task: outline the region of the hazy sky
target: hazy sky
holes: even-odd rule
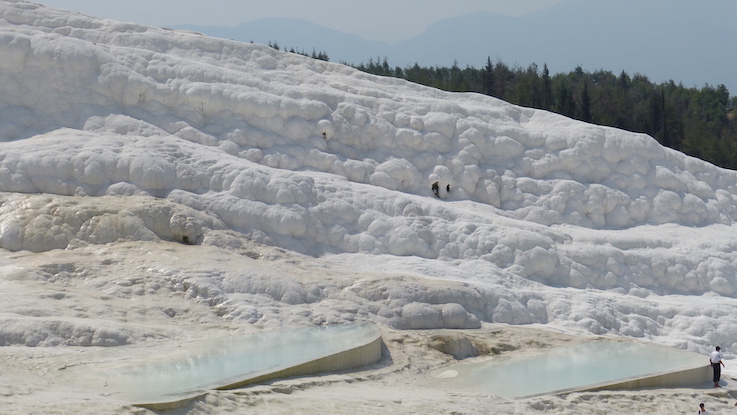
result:
[[[167,0],[34,0],[45,5],[82,12],[89,15],[158,26],[180,25],[184,24],[230,26],[249,21],[270,17],[302,18],[324,27],[358,35],[367,39],[380,40],[391,43],[418,35],[430,24],[443,19],[479,11],[485,11],[511,15],[521,15],[560,3],[565,0],[334,0]]]

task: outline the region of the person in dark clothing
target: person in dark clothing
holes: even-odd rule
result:
[[[716,345],[716,349],[711,353],[710,358],[710,363],[713,369],[713,379],[715,387],[720,387],[719,383],[721,374],[721,367],[725,365],[722,361],[722,355],[720,351],[720,347]]]

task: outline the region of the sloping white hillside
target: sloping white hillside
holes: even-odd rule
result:
[[[6,193],[1,217],[2,247],[10,251],[59,249],[80,243],[109,243],[118,240],[178,240],[201,245],[214,229],[231,229],[251,240],[314,256],[350,253],[403,257],[434,259],[455,266],[461,261],[482,262],[489,271],[472,279],[493,285],[495,278],[519,277],[552,285],[628,292],[639,289],[661,293],[734,295],[733,217],[736,174],[664,148],[648,137],[586,124],[541,111],[522,108],[479,95],[446,93],[396,80],[370,76],[336,64],[322,62],[256,45],[211,39],[200,35],[95,19],[20,2],[4,2],[2,19],[0,115],[3,141],[0,168],[0,189]],[[85,214],[63,212],[65,207],[18,208],[18,196],[38,193],[83,197],[73,203],[90,203],[100,196],[152,197],[135,210],[93,207]],[[549,322],[528,313],[509,322]],[[476,317],[495,322],[494,310]],[[618,328],[601,321],[603,331]],[[153,209],[145,203],[166,206]]]
[[[734,309],[737,292],[736,174],[663,147],[650,137],[578,122],[550,113],[523,108],[481,95],[447,93],[256,45],[209,38],[202,35],[98,19],[20,1],[0,0],[0,285],[0,346],[116,346],[226,327],[236,330],[373,320],[393,328],[476,328],[484,323],[543,324],[559,330],[633,336],[703,352],[718,343],[729,353],[737,338]]]

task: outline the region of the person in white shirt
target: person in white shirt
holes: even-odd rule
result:
[[[705,404],[703,403],[702,402],[699,406],[699,409],[697,414],[702,415],[708,415],[708,413],[705,408]]]
[[[721,367],[725,365],[722,361],[722,355],[720,351],[720,347],[716,345],[716,349],[711,353],[710,358],[710,363],[713,369],[713,379],[715,387],[720,387],[719,383],[721,374]]]

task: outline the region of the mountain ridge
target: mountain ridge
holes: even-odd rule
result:
[[[433,23],[420,35],[389,45],[313,25],[309,31],[295,31],[294,19],[288,19],[293,24],[275,24],[281,19],[270,19],[271,28],[264,26],[264,20],[245,23],[230,31],[228,38],[265,44],[274,41],[285,47],[324,50],[333,61],[356,64],[385,56],[391,66],[407,67],[417,63],[422,66],[449,66],[457,61],[460,66],[483,67],[488,57],[513,65],[547,64],[552,72],[567,72],[580,65],[588,70],[606,69],[616,73],[622,71],[643,74],[657,82],[673,81],[689,86],[696,86],[725,84],[733,95],[737,89],[737,80],[731,71],[737,64],[737,56],[728,52],[737,42],[737,34],[731,29],[730,22],[737,21],[737,2],[712,0],[696,5],[687,1],[667,2],[663,0],[625,1],[613,5],[604,0],[582,1],[570,0],[547,9],[517,17],[485,12],[467,14]],[[217,33],[198,26],[187,25],[174,28],[197,30],[213,36]]]

